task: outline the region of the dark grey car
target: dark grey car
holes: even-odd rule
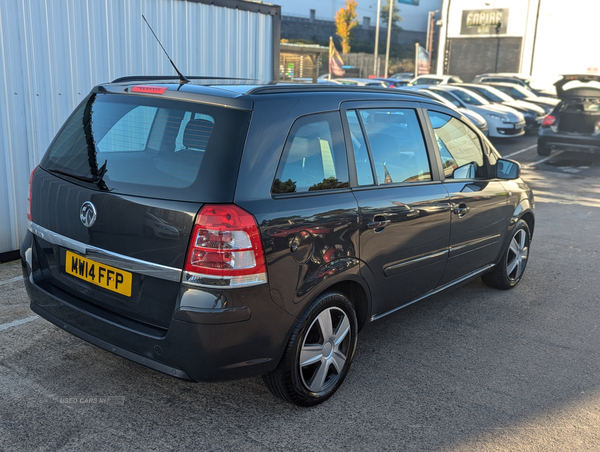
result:
[[[486,139],[457,112],[425,96],[371,88],[312,85],[255,86],[176,84],[163,78],[152,81],[127,78],[96,86],[66,122],[31,175],[27,233],[21,251],[26,286],[33,311],[63,329],[102,348],[175,377],[203,382],[262,375],[273,394],[303,407],[320,403],[335,393],[347,374],[355,352],[358,331],[366,324],[434,294],[480,277],[488,284],[505,290],[515,286],[523,277],[535,222],[532,192],[519,176],[519,164],[502,158]]]
[[[545,119],[539,132],[537,151],[539,155],[548,156],[554,150],[570,151],[600,154],[600,76],[591,74],[570,74],[562,76],[555,84],[560,102]]]

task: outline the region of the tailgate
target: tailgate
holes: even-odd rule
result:
[[[32,182],[32,224],[38,268],[34,275],[34,281],[52,292],[61,291],[95,306],[143,323],[160,328],[167,328],[174,310],[180,285],[181,272],[194,219],[201,204],[170,201],[102,193],[81,187],[38,169]],[[89,228],[81,221],[82,209],[91,205],[95,211],[95,220]]]
[[[115,313],[128,322],[134,321],[161,328],[168,328],[177,301],[183,265],[196,214],[204,202],[232,203],[238,167],[250,117],[249,111],[198,102],[188,102],[154,96],[127,94],[105,94],[100,91],[89,95],[77,108],[58,133],[32,177],[30,230],[34,234],[37,268],[33,280],[63,300],[73,300],[79,307],[114,318]]]

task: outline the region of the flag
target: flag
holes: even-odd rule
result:
[[[429,52],[427,52],[425,48],[419,45],[418,48],[417,62],[418,62],[418,75],[425,74],[430,74],[430,57]]]
[[[340,77],[344,75],[345,71],[343,68],[343,62],[335,46],[331,37],[330,36],[329,57],[329,75],[333,74]]]

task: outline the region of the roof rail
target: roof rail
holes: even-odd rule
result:
[[[146,81],[169,80],[179,80],[179,77],[171,75],[165,76],[128,76],[117,78],[110,83],[132,82],[139,81]],[[241,78],[230,77],[208,76],[188,76],[187,78],[190,80],[228,80],[251,81],[255,81],[255,79]]]
[[[336,85],[324,84],[320,85],[310,84],[279,84],[273,85],[256,87],[248,91],[247,94],[266,94],[283,93],[306,92],[366,92],[382,94],[403,95],[413,95],[428,100],[432,100],[432,98],[424,94],[411,90],[403,90],[402,88],[388,89],[376,87],[349,85]]]

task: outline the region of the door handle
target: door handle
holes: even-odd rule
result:
[[[457,215],[460,218],[464,217],[470,210],[470,207],[468,207],[464,204],[460,204],[459,206],[453,208],[453,213]]]
[[[367,224],[367,227],[370,229],[375,229],[384,228],[392,221],[388,220],[382,220],[380,221],[374,221]]]
[[[372,222],[367,223],[367,228],[370,229],[375,229],[375,232],[379,232],[384,231],[382,230],[392,222],[389,220],[384,219],[384,217],[380,216],[376,216]]]

